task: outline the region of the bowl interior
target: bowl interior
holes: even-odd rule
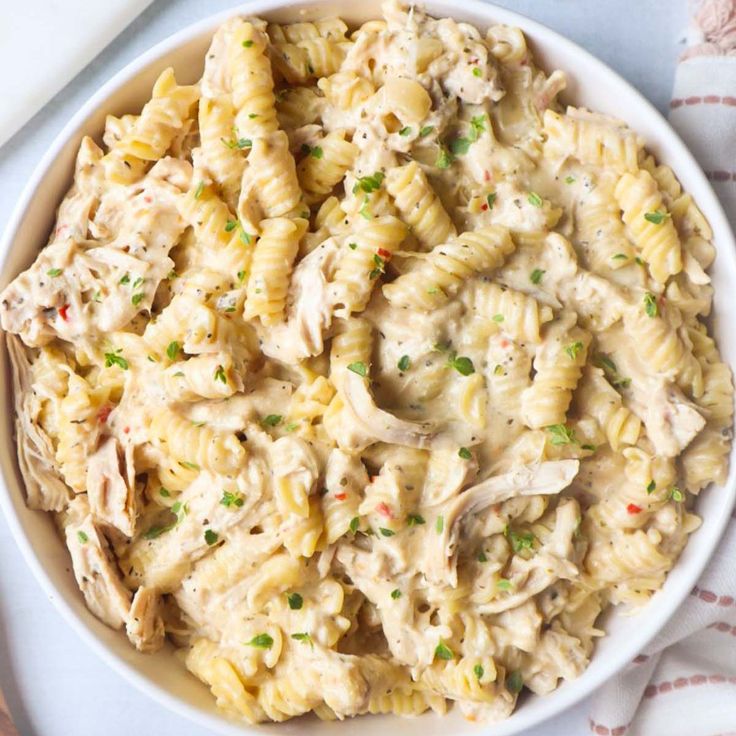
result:
[[[3,286],[34,259],[52,227],[56,207],[71,182],[75,154],[83,134],[100,139],[106,115],[136,111],[149,98],[153,82],[163,67],[173,66],[180,82],[196,81],[212,31],[227,17],[235,13],[257,15],[279,22],[311,19],[338,14],[353,26],[378,15],[379,4],[355,0],[284,3],[277,0],[256,1],[198,23],[160,44],[110,81],[65,128],[36,171],[9,226],[0,252],[4,260],[0,281]],[[657,112],[624,81],[581,49],[540,25],[515,14],[477,1],[427,0],[427,10],[436,16],[451,16],[484,29],[495,21],[520,26],[526,33],[539,64],[548,70],[559,68],[571,75],[565,99],[591,109],[622,117],[645,138],[652,153],[671,166],[715,228],[718,257],[712,276],[716,290],[714,328],[724,359],[736,366],[736,333],[727,329],[727,313],[735,307],[732,286],[736,281],[736,259],[733,237],[714,193],[691,155]],[[0,492],[7,518],[27,559],[46,591],[73,626],[110,664],[159,701],[218,732],[232,734],[269,729],[236,724],[219,714],[207,689],[187,673],[170,648],[153,655],[136,654],[122,634],[109,630],[86,610],[71,573],[68,555],[48,516],[25,508],[12,435],[13,410],[7,353],[0,350],[0,367],[7,389],[0,394],[0,410],[7,419],[0,426],[0,464],[8,492]],[[733,507],[736,469],[733,462],[726,488],[711,488],[698,499],[698,510],[704,520],[659,594],[638,617],[607,616],[608,636],[599,643],[588,671],[546,698],[528,697],[511,719],[492,728],[496,736],[518,732],[578,701],[634,657],[666,621],[689,592],[715,546]],[[430,716],[400,722],[405,736],[433,736],[450,731],[459,735],[480,729],[454,713],[445,720]],[[308,718],[278,726],[285,733],[315,734],[335,731],[341,726]],[[378,736],[388,725],[387,717],[358,718],[349,728],[362,736]]]

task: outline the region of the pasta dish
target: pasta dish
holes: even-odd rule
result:
[[[566,74],[538,69],[520,30],[498,25],[484,30],[389,1],[380,18],[351,29],[338,17],[278,26],[255,18],[231,18],[214,33],[199,82],[187,86],[166,68],[141,111],[107,118],[102,140],[82,139],[72,186],[60,206],[50,241],[2,293],[0,315],[14,371],[18,457],[30,507],[51,513],[68,547],[76,580],[91,612],[145,653],[170,643],[227,713],[251,722],[280,721],[312,711],[323,720],[379,713],[444,713],[453,702],[472,721],[509,717],[522,690],[545,694],[585,670],[610,605],[636,612],[659,589],[700,520],[691,509],[700,490],[725,480],[733,414],[731,375],[706,327],[713,291],[707,271],[715,256],[710,226],[669,167],[657,161],[624,122],[559,102]]]

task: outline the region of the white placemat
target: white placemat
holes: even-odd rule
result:
[[[3,9],[0,13],[0,88],[4,97],[0,109],[0,146],[8,139],[122,31],[126,26],[150,4],[153,0],[2,0]]]

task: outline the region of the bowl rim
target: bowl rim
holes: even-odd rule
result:
[[[89,97],[60,130],[35,167],[12,211],[0,240],[0,268],[4,270],[15,239],[34,194],[64,148],[109,97],[166,55],[237,15],[264,15],[286,9],[316,11],[323,5],[335,4],[334,0],[250,0],[192,22],[161,40],[120,69]],[[710,560],[728,524],[736,499],[736,483],[727,481],[721,490],[726,496],[725,514],[711,522],[710,536],[701,542],[688,575],[667,588],[666,595],[657,594],[658,608],[656,617],[650,616],[618,650],[609,653],[609,665],[601,670],[588,674],[587,670],[577,678],[545,696],[532,714],[519,709],[509,719],[492,725],[495,736],[510,736],[542,723],[578,703],[623,669],[663,628],[688,595]],[[590,52],[547,26],[522,14],[482,0],[463,0],[463,10],[458,14],[452,0],[419,0],[434,17],[472,14],[482,17],[489,23],[501,23],[521,28],[525,33],[544,38],[544,43],[579,57],[583,68],[592,68],[626,91],[648,118],[659,136],[666,137],[708,198],[708,218],[718,241],[718,251],[736,252],[736,241],[720,200],[694,156],[661,113],[631,84]],[[56,609],[77,634],[106,664],[140,691],[174,712],[218,733],[237,734],[263,732],[258,727],[207,712],[182,698],[168,692],[105,644],[85,619],[65,599],[44,568],[29,535],[25,533],[3,472],[0,476],[0,505],[15,541],[34,576]]]

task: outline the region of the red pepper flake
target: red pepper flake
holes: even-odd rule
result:
[[[347,494],[344,492],[340,492],[342,493],[337,493],[335,494],[335,498],[340,501],[344,501],[347,497]]]
[[[69,317],[68,316],[68,310],[70,306],[69,304],[66,304],[59,308],[58,313],[62,320],[67,321],[68,321]]]
[[[112,406],[105,406],[101,408],[98,414],[98,420],[102,423],[106,422],[112,410]]]
[[[500,346],[505,349],[509,347],[509,341],[504,338],[500,342]]]
[[[487,211],[488,209],[488,205],[489,204],[486,203],[482,204],[481,208],[483,211]]]
[[[388,518],[393,518],[392,512],[385,502],[380,502],[376,507],[376,511],[384,516]]]
[[[56,236],[60,235],[62,232],[68,228],[68,224],[64,224],[57,227],[55,232]]]
[[[123,431],[126,433],[126,434],[130,432],[130,427],[128,426],[126,426]]]
[[[627,512],[632,515],[640,513],[642,510],[642,508],[635,504],[631,503],[629,503],[626,508]]]
[[[488,182],[489,181],[491,180],[490,172],[488,170],[484,170],[484,181]]]
[[[149,195],[145,195],[144,197],[144,201],[149,204],[151,204],[153,201],[152,197]]]
[[[378,247],[377,254],[385,260],[387,260],[391,258],[392,254],[391,252],[386,250],[387,249],[379,248]]]

